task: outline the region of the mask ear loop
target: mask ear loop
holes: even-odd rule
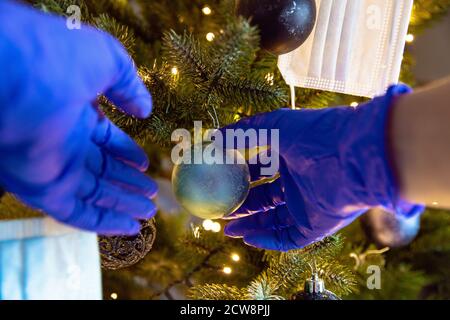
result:
[[[294,85],[290,85],[290,89],[291,103],[291,108],[292,110],[296,110],[296,96],[295,87]]]

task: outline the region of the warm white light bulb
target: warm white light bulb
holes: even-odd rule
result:
[[[269,73],[265,75],[265,78],[267,82],[271,85],[274,85],[274,73]]]
[[[236,262],[240,261],[240,257],[237,253],[233,253],[231,256],[231,259]]]
[[[232,273],[232,269],[229,267],[224,267],[222,271],[223,271],[223,273],[227,274],[231,274]]]
[[[414,41],[414,35],[412,34],[408,34],[406,37],[406,42],[411,43]]]
[[[214,222],[212,220],[208,219],[203,221],[202,225],[205,230],[210,231],[213,229]]]
[[[173,67],[171,70],[171,72],[173,75],[177,75],[178,74],[178,70],[177,67]]]
[[[360,104],[357,102],[353,102],[349,105],[352,107],[356,107]]]
[[[212,231],[216,233],[220,232],[221,231],[221,227],[220,223],[216,222],[213,222],[213,224],[211,228],[211,232]]]
[[[211,32],[210,32],[206,35],[206,39],[210,42],[212,42],[215,38],[215,34]]]
[[[204,6],[202,9],[203,14],[208,15],[210,15],[212,12],[211,8],[208,6]]]
[[[113,293],[109,296],[114,300],[116,300],[118,297],[117,293]]]

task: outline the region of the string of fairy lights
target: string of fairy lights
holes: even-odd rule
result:
[[[212,14],[212,9],[207,5],[205,5],[201,10],[204,15],[208,16]],[[206,35],[206,37],[207,41],[211,42],[214,41],[215,37],[215,34],[212,32],[208,32]]]
[[[216,233],[220,232],[221,230],[221,224],[217,222],[213,221],[209,219],[207,219],[203,221],[202,226],[204,230],[209,231]],[[231,274],[234,270],[230,267],[231,266],[225,265],[220,271],[227,275]],[[234,262],[239,262],[241,259],[238,253],[232,253],[230,256],[231,261]]]

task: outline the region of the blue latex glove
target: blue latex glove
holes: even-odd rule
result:
[[[40,209],[62,222],[84,229],[104,234],[136,234],[141,227],[137,220],[151,218],[157,210],[150,199],[157,191],[156,184],[143,174],[149,163],[146,155],[136,143],[107,119],[99,115],[94,106],[98,94],[103,93],[125,112],[138,117],[147,117],[151,111],[151,97],[137,74],[132,61],[122,46],[112,36],[85,25],[79,30],[67,30],[65,19],[42,13],[14,2],[1,0],[0,8],[0,186],[33,207]]]
[[[242,217],[231,222],[226,226],[225,233],[233,237],[242,237],[247,244],[266,249],[285,251],[303,247],[333,234],[353,221],[370,207],[380,206],[397,214],[409,216],[422,213],[424,206],[409,204],[402,200],[388,161],[386,141],[387,122],[389,111],[396,96],[410,92],[408,87],[399,85],[390,88],[386,95],[375,99],[357,108],[347,107],[331,108],[319,110],[291,110],[283,109],[246,119],[223,129],[280,129],[280,170],[281,178],[275,182],[252,189],[248,198],[241,208],[235,213],[235,217]],[[251,164],[252,180],[260,179],[260,166]],[[230,145],[236,146],[236,141]]]

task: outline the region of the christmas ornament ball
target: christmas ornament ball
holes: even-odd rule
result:
[[[317,293],[310,293],[303,291],[300,292],[294,295],[291,300],[305,300],[309,301],[316,300],[341,300],[340,298],[330,291],[328,290],[324,290],[323,292]]]
[[[201,163],[193,162],[194,158],[194,147],[191,151],[191,164],[186,164],[182,163],[175,166],[172,175],[172,184],[175,196],[182,207],[193,215],[205,219],[220,219],[232,213],[242,205],[248,195],[250,188],[250,174],[248,166],[239,151],[235,150],[226,150],[216,151],[221,154],[214,154],[202,152],[201,157]],[[226,163],[227,157],[231,159],[240,159],[230,164]],[[223,159],[222,164],[218,161],[213,163],[212,155],[216,159]]]
[[[156,227],[154,218],[146,221],[141,221],[141,228],[140,233],[136,236],[116,236],[110,237],[104,236],[100,236],[98,240],[101,257],[101,267],[108,270],[117,270],[130,267],[141,261],[151,250],[156,237]]]
[[[379,208],[375,208],[370,210],[361,217],[361,225],[367,237],[379,247],[386,247],[395,248],[405,246],[412,242],[419,232],[420,226],[420,214],[416,214],[410,217],[396,215]]]
[[[280,55],[293,51],[302,45],[310,35],[314,27],[316,20],[316,5],[315,0],[236,0],[236,14],[251,19],[251,23],[259,27],[261,38],[261,46],[265,49],[275,54]]]

